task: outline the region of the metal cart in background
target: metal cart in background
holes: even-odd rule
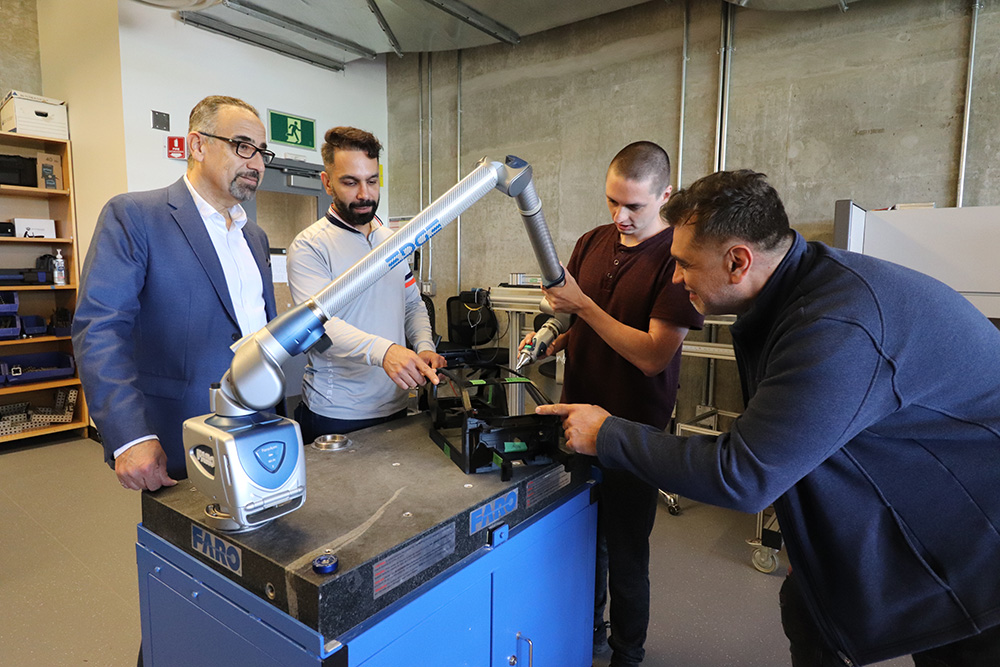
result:
[[[718,327],[731,325],[736,319],[732,316],[706,317],[705,324],[708,334],[709,341],[683,341],[682,356],[707,359],[707,380],[702,404],[698,406],[697,413],[691,420],[676,422],[674,431],[677,436],[701,435],[716,436],[723,434],[718,428],[719,417],[734,419],[740,414],[714,408],[715,392],[715,366],[718,361],[735,361],[735,354],[731,345],[718,342]],[[755,535],[745,541],[754,549],[751,556],[751,563],[759,571],[766,573],[774,572],[779,566],[778,554],[782,543],[779,527],[773,508],[769,507],[757,514]],[[679,515],[681,511],[677,495],[661,490],[661,497],[671,515]]]

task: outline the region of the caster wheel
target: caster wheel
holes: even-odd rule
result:
[[[675,516],[679,515],[681,511],[678,501],[678,497],[661,489],[659,492],[660,494],[660,500],[665,504],[670,515]]]
[[[751,560],[754,567],[760,572],[768,574],[774,572],[778,566],[778,558],[775,550],[767,547],[760,547],[754,550]]]

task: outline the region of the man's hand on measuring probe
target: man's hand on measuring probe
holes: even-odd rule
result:
[[[172,486],[178,483],[169,477],[167,470],[167,458],[159,441],[155,439],[149,439],[136,444],[120,454],[115,460],[115,472],[120,482],[124,488],[132,490],[145,490],[154,491],[162,487]]]
[[[382,362],[382,367],[390,379],[403,389],[409,389],[424,385],[429,380],[436,386],[439,382],[438,375],[432,366],[414,351],[397,344],[392,344],[387,350]]]
[[[582,404],[552,404],[536,406],[535,412],[539,414],[557,415],[561,417],[565,434],[567,446],[575,452],[593,456],[597,455],[596,439],[599,431],[605,420],[612,415],[599,406]]]

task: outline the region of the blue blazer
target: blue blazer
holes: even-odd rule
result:
[[[158,436],[168,459],[168,473],[175,479],[186,477],[181,425],[189,417],[209,413],[209,385],[220,380],[234,357],[229,346],[241,336],[222,267],[194,201],[182,179],[164,189],[115,196],[103,209],[84,265],[81,289],[73,324],[73,343],[80,376],[92,417],[102,435],[106,461],[113,467],[114,450],[149,433]],[[275,302],[267,236],[255,223],[248,221],[242,230],[261,273],[267,319],[275,316]]]

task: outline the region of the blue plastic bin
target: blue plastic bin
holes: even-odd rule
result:
[[[43,317],[36,315],[25,315],[21,317],[21,327],[24,334],[28,336],[42,335],[47,332],[47,325]]]
[[[20,319],[17,315],[6,313],[0,315],[0,340],[9,340],[19,338],[21,331]]]
[[[18,384],[34,382],[72,376],[75,371],[75,362],[72,355],[57,352],[38,353],[0,357],[0,368],[8,384]]]
[[[14,291],[12,292],[0,291],[0,314],[16,313],[18,311],[19,303],[18,292]]]

